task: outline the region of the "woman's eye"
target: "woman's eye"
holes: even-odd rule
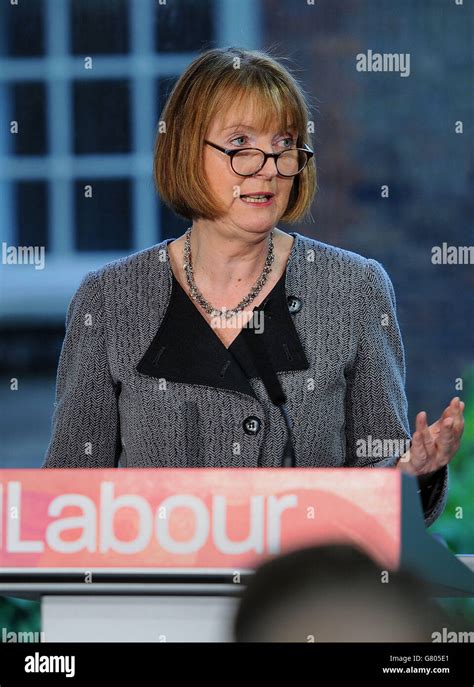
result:
[[[246,139],[246,136],[242,135],[243,136],[239,136],[231,140],[230,142],[235,144],[235,145],[239,145],[238,143],[236,144],[233,142],[243,139]]]
[[[245,145],[247,140],[247,136],[243,135],[231,139],[230,143],[236,145]],[[287,142],[287,145],[282,145],[282,147],[287,148],[291,148],[295,143],[295,138],[291,137],[286,137],[282,139],[277,143],[280,145],[285,141]],[[243,143],[239,143],[240,140]]]

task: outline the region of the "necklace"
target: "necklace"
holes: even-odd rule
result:
[[[221,308],[223,309],[214,308],[204,297],[198,288],[194,280],[191,252],[190,239],[192,227],[190,227],[186,230],[184,249],[184,269],[186,278],[190,291],[191,298],[197,301],[208,314],[219,317],[229,318],[238,312],[242,310],[253,301],[260,292],[267,280],[274,261],[273,230],[269,234],[269,248],[264,267],[260,276],[248,295],[233,309]]]

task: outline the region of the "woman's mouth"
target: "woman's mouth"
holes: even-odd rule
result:
[[[265,207],[271,205],[273,201],[274,196],[271,194],[245,194],[240,196],[240,199],[247,204],[252,204],[256,206]]]

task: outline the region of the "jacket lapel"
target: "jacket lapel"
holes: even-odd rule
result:
[[[259,376],[241,332],[227,349],[174,277],[168,259],[166,267],[171,285],[170,296],[165,308],[165,314],[152,341],[136,368],[139,373],[173,382],[196,385],[203,385],[237,392],[257,398],[248,378]],[[309,364],[297,333],[288,304],[295,294],[286,294],[286,286],[291,282],[299,253],[297,249],[298,235],[293,233],[295,240],[285,273],[269,295],[255,310],[264,310],[264,331],[258,335],[264,337],[271,362],[276,372],[309,369]],[[174,240],[168,238],[164,244]]]

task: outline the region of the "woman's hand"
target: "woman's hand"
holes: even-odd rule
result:
[[[443,412],[440,418],[430,426],[427,425],[427,417],[426,412],[422,411],[417,414],[416,421],[416,430],[413,435],[410,448],[400,459],[397,465],[403,471],[416,476],[434,472],[450,462],[459,447],[464,427],[464,420],[463,413],[465,404],[456,397],[451,400],[449,405]]]

